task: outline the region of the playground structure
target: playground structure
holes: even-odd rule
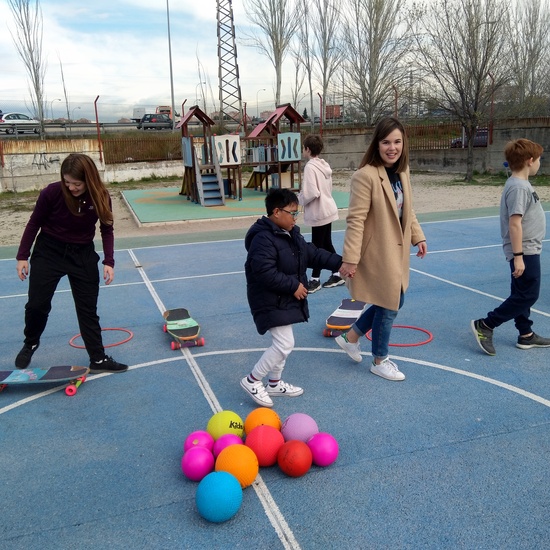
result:
[[[301,181],[301,144],[300,123],[305,121],[293,108],[289,103],[278,107],[265,121],[254,128],[248,137],[244,138],[244,149],[241,149],[241,140],[239,134],[229,134],[217,136],[213,133],[214,121],[197,106],[193,106],[184,114],[176,127],[181,129],[184,172],[180,195],[186,195],[188,199],[202,206],[225,206],[225,197],[242,200],[242,167],[252,167],[252,174],[246,188],[262,189],[269,190],[269,176],[271,176],[271,187],[287,187],[294,188],[296,175],[298,180],[298,188]],[[202,127],[202,137],[197,137],[190,134],[188,125],[194,117]],[[283,121],[288,122],[289,132],[280,132],[280,126]]]

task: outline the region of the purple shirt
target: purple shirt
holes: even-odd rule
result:
[[[31,248],[39,231],[61,242],[69,244],[88,244],[93,242],[95,236],[98,219],[94,206],[88,191],[78,197],[80,202],[80,211],[83,215],[73,215],[66,205],[61,186],[62,182],[56,182],[49,185],[40,192],[33,212],[24,230],[16,258],[18,260],[27,260],[30,255]],[[100,230],[104,254],[103,264],[114,268],[114,226],[100,223]]]

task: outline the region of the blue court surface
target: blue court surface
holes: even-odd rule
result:
[[[153,239],[117,251],[115,282],[99,292],[102,327],[130,330],[134,338],[107,351],[132,367],[126,374],[91,376],[74,397],[66,397],[61,386],[11,386],[0,393],[1,546],[7,549],[277,549],[520,549],[547,548],[550,540],[550,349],[520,350],[515,347],[516,333],[512,322],[495,330],[496,357],[483,355],[470,332],[470,320],[484,316],[509,294],[509,270],[501,250],[497,216],[423,222],[430,253],[424,260],[411,257],[411,285],[396,323],[433,333],[433,341],[419,346],[427,334],[414,328],[394,328],[391,354],[407,377],[404,382],[390,382],[370,374],[369,340],[363,339],[364,362],[356,364],[322,333],[325,320],[347,294],[345,287],[323,289],[310,297],[311,322],[295,326],[296,348],[287,363],[283,379],[306,390],[301,398],[279,398],[274,407],[283,420],[296,411],[313,416],[321,430],[335,435],[341,448],[337,462],[326,468],[314,467],[301,478],[288,478],[277,466],[262,469],[254,484],[244,490],[242,507],[233,519],[217,525],[201,519],[195,507],[196,482],[187,481],[180,469],[183,441],[191,431],[205,429],[209,418],[219,410],[233,410],[243,419],[256,407],[238,385],[270,342],[257,334],[247,305],[244,271],[245,252],[241,238],[160,245]],[[56,294],[50,320],[32,366],[63,364],[87,365],[87,353],[68,344],[78,331],[71,295],[65,280]],[[1,369],[10,369],[22,343],[23,315],[27,286],[16,278],[14,260],[0,260],[1,304]],[[164,309],[186,307],[201,324],[206,346],[171,351],[169,336],[162,331]],[[542,256],[543,290],[532,314],[535,332],[550,337],[550,254],[547,244]],[[123,331],[105,331],[105,344],[115,344],[128,336]],[[334,231],[334,242],[341,251],[343,231]]]

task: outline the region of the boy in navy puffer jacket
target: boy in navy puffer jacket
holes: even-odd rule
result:
[[[267,407],[273,407],[272,397],[277,396],[295,397],[303,394],[303,390],[281,380],[286,360],[294,347],[292,324],[307,321],[309,317],[307,298],[307,268],[329,269],[337,273],[342,262],[341,256],[316,247],[304,239],[296,222],[299,212],[298,197],[289,189],[271,189],[265,200],[267,215],[255,222],[245,237],[245,246],[248,253],[245,268],[247,283],[247,297],[258,332],[262,335],[269,331],[272,337],[272,343],[256,364],[249,375],[241,379],[241,385],[257,404]],[[265,376],[269,376],[267,387],[262,381]]]

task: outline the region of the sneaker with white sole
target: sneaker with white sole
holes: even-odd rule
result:
[[[266,387],[267,394],[271,397],[280,396],[293,397],[297,397],[303,394],[304,391],[303,388],[297,387],[294,386],[281,380],[279,380],[277,384],[273,386],[269,384]]]
[[[341,277],[338,275],[332,274],[326,282],[322,284],[323,289],[324,288],[331,288],[343,285],[345,284],[345,280]]]
[[[345,333],[335,338],[335,341],[349,356],[351,358],[356,362],[362,362],[362,356],[360,352],[360,346],[359,341],[355,343],[350,343],[347,339],[346,333]]]
[[[401,372],[399,370],[396,364],[391,361],[387,356],[381,363],[377,365],[373,362],[370,369],[371,373],[372,373],[388,380],[395,381],[401,381],[405,380],[405,375]]]
[[[248,377],[244,377],[240,383],[241,386],[250,397],[258,404],[265,407],[273,407],[273,403],[270,397],[267,392],[265,387],[261,381],[250,382]]]
[[[525,350],[535,348],[545,348],[550,347],[550,339],[541,336],[533,332],[530,337],[525,337],[519,336],[516,345],[517,348]]]
[[[308,283],[307,291],[310,294],[314,293],[321,289],[321,285],[320,280],[311,279]]]

